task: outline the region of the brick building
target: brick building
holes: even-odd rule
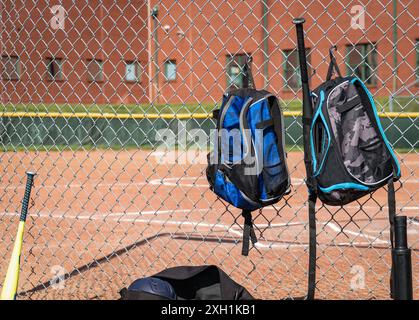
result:
[[[355,4],[365,5],[364,28],[352,28],[351,24],[357,8],[344,2],[328,1],[275,1],[271,0],[253,1],[230,0],[226,1],[191,0],[168,1],[121,0],[63,1],[2,1],[2,27],[1,36],[2,76],[1,87],[3,103],[135,104],[152,102],[173,104],[186,103],[212,103],[218,101],[223,91],[231,85],[239,85],[242,81],[241,68],[246,54],[253,57],[253,71],[257,87],[267,89],[286,99],[294,98],[299,87],[298,63],[292,17],[306,16],[307,46],[310,50],[309,62],[316,73],[311,80],[313,86],[319,84],[326,74],[329,47],[335,43],[339,49],[337,56],[343,73],[357,73],[377,96],[387,96],[403,86],[408,86],[416,81],[417,75],[419,31],[414,13],[419,11],[417,0],[404,5],[397,0],[397,37],[393,33],[393,8],[391,0],[360,1]],[[393,39],[397,40],[397,78],[394,71]],[[53,7],[61,3],[61,7]]]

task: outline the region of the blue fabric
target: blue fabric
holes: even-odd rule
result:
[[[385,134],[380,122],[374,100],[371,93],[360,79],[355,77],[351,82],[354,83],[357,81],[361,84],[365,91],[366,91],[371,103],[378,127],[385,143],[396,164],[397,168],[397,175],[398,179],[401,175],[401,172],[400,165],[396,156],[395,155],[393,150]]]
[[[336,190],[349,189],[354,189],[364,191],[368,191],[369,189],[369,188],[363,185],[354,183],[341,183],[339,184],[333,185],[329,187],[324,188],[319,186],[320,190],[325,193],[329,193]]]
[[[249,108],[247,116],[247,121],[252,134],[252,138],[255,144],[256,148],[256,152],[259,159],[263,159],[263,166],[273,166],[279,164],[281,161],[278,149],[277,142],[277,137],[273,126],[266,127],[258,136],[256,131],[257,129],[257,124],[261,122],[266,121],[271,119],[268,102],[266,99],[264,99],[254,104]]]
[[[266,121],[271,120],[269,101],[265,98],[253,102],[249,107],[244,119],[246,123],[241,125],[250,129],[250,136],[259,165],[263,165],[264,175],[261,171],[257,177],[259,189],[257,193],[261,201],[269,199],[267,190],[272,190],[275,185],[287,178],[282,176],[284,175],[282,161],[278,148],[278,138],[274,129],[273,125],[264,128],[262,132],[257,132],[257,127],[259,123]],[[221,124],[221,163],[239,162],[244,159],[245,151],[249,152],[252,150],[245,150],[245,138],[240,126],[240,115],[249,98],[234,96],[227,110],[224,111],[225,116]],[[216,194],[236,207],[244,209],[253,210],[262,207],[262,204],[252,202],[245,198],[240,190],[231,182],[227,180],[222,172],[217,171],[214,186],[214,190]],[[222,107],[220,111],[220,117],[223,112],[223,108],[227,103],[228,99],[224,99]],[[240,148],[233,148],[233,144],[240,144]],[[270,189],[267,189],[266,183]]]
[[[312,121],[310,132],[310,141],[312,158],[313,174],[315,178],[320,173],[327,155],[327,153],[329,149],[331,141],[330,132],[323,114],[322,109],[325,98],[325,96],[324,91],[320,91],[320,99],[319,106],[317,109]],[[328,143],[326,151],[324,153],[323,158],[320,165],[318,169],[317,168],[317,159],[315,153],[314,139],[314,135],[313,132],[316,121],[319,115],[321,119],[326,130],[328,138]]]
[[[266,187],[264,182],[263,177],[261,174],[258,178],[259,186],[259,190],[261,191],[260,198],[261,200],[265,200],[269,198],[268,197]]]
[[[242,160],[243,139],[240,133],[240,123],[239,118],[242,107],[246,99],[239,97],[235,96],[229,106],[228,110],[225,111],[225,116],[222,124],[221,125],[222,130],[221,133],[221,163],[227,163],[237,162]],[[240,145],[240,147],[234,148],[235,144]],[[221,114],[223,111],[221,109]]]
[[[248,125],[249,129],[251,132],[252,140],[254,143],[256,156],[259,162],[261,159],[265,160],[264,155],[264,151],[265,147],[263,142],[262,135],[258,136],[257,131],[257,123],[270,119],[269,107],[267,102],[268,101],[264,99],[259,101],[255,101],[248,110],[246,118]],[[260,193],[260,199],[266,199],[267,197],[266,188],[263,179],[262,174],[258,178],[258,182]],[[259,148],[263,145],[263,149]]]
[[[266,200],[269,198],[265,183],[272,181],[272,183],[283,180],[282,174],[283,175],[281,163],[282,160],[278,148],[278,138],[275,132],[273,125],[265,128],[257,135],[257,125],[258,123],[272,119],[269,109],[269,103],[267,99],[262,99],[252,104],[247,113],[247,121],[252,134],[252,139],[255,145],[255,150],[258,161],[263,161],[263,166],[265,173],[265,179],[267,176],[269,181],[265,181],[261,175],[259,176],[260,200]]]
[[[250,210],[254,210],[259,208],[261,206],[257,206],[250,202],[245,199],[238,188],[233,184],[227,180],[222,172],[218,171],[217,170],[215,182],[214,191],[217,195],[224,199],[236,207],[243,209]]]

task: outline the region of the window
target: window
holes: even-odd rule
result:
[[[291,50],[283,50],[284,64],[283,62],[284,87],[287,89],[298,89],[302,87],[301,79],[300,68],[298,52],[295,48]],[[309,77],[311,72],[310,69],[310,49],[306,47],[306,53],[307,57],[306,58],[308,66],[308,71]]]
[[[53,81],[62,80],[63,78],[63,74],[62,70],[63,64],[63,60],[60,58],[51,57],[46,59],[47,77],[48,80]]]
[[[177,68],[176,61],[174,60],[167,60],[164,65],[164,74],[166,81],[172,81],[176,80],[177,74]]]
[[[103,64],[102,60],[94,59],[88,59],[87,62],[87,77],[89,82],[98,82],[103,81]]]
[[[358,77],[365,83],[368,85],[376,85],[377,81],[376,71],[377,65],[377,52],[374,44],[360,44],[356,45],[347,45],[347,72],[349,76],[354,74]]]
[[[141,78],[141,66],[139,62],[135,61],[127,61],[126,63],[125,76],[125,80],[129,82],[139,82]]]
[[[229,88],[231,87],[242,88],[244,84],[245,79],[244,68],[246,62],[246,58],[251,55],[245,54],[238,54],[234,55],[227,55],[227,87]]]
[[[19,80],[20,78],[20,61],[18,56],[8,56],[4,55],[3,57],[2,55],[2,62],[3,66],[2,79],[7,80]]]

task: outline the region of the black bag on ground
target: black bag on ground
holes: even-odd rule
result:
[[[137,280],[130,286],[121,290],[120,292],[122,300],[252,300],[254,299],[248,291],[229,277],[223,270],[213,265],[205,265],[203,266],[180,266],[166,269],[154,275],[150,278],[146,278]],[[135,283],[142,280],[151,278],[156,279],[151,285],[153,293],[146,289],[146,291],[139,290],[135,290]],[[159,294],[159,291],[165,293]]]

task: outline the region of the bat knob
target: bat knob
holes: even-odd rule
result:
[[[34,172],[29,171],[25,173],[29,176],[33,176],[32,177],[36,175],[36,173]]]
[[[293,23],[296,24],[301,24],[305,23],[306,20],[302,17],[298,17],[298,18],[293,19]]]

